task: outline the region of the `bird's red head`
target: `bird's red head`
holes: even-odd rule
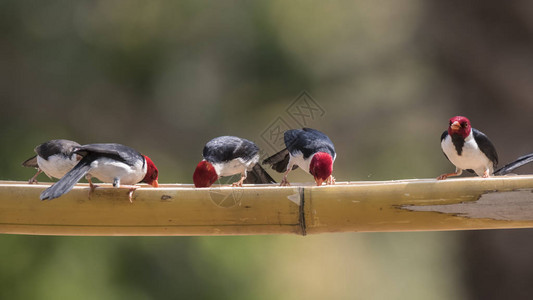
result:
[[[219,178],[214,167],[211,163],[204,160],[202,160],[197,166],[195,171],[193,175],[193,180],[195,187],[208,187],[212,185]]]
[[[144,156],[147,166],[147,171],[144,178],[143,178],[142,182],[152,185],[154,187],[158,187],[158,170],[153,162],[149,157],[145,156]]]
[[[471,132],[471,125],[469,119],[463,116],[454,116],[456,117],[452,117],[449,121],[448,134],[451,136],[455,134],[456,135],[460,135],[464,140]]]
[[[309,171],[314,177],[316,183],[320,186],[323,182],[327,180],[332,173],[333,165],[333,160],[331,155],[327,153],[323,152],[317,152],[313,157],[310,164]]]

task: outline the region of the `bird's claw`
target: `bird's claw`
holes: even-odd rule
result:
[[[285,179],[283,179],[280,184],[280,186],[290,186],[290,183]]]
[[[329,185],[334,185],[336,181],[335,180],[335,179],[331,174],[326,181],[326,184]]]
[[[134,191],[135,192],[137,188],[138,187],[133,186],[129,188],[128,197],[130,203],[133,203],[132,199]]]
[[[246,178],[245,176],[241,176],[241,179],[238,181],[233,183],[232,186],[233,187],[242,187],[243,183]]]
[[[90,180],[89,183],[90,186],[88,198],[91,199],[91,197],[95,190],[98,186],[99,185],[94,185]]]

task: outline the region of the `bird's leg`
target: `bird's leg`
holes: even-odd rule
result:
[[[335,183],[335,178],[331,175],[327,178],[326,183],[328,185],[334,185]]]
[[[482,178],[486,178],[490,177],[490,171],[491,170],[487,169],[484,171],[484,175],[483,173]]]
[[[91,176],[89,175],[87,175],[86,178],[88,180],[90,188],[89,193],[89,199],[90,199],[94,191],[98,186],[93,184],[91,178]]]
[[[132,199],[133,195],[133,193],[140,187],[136,185],[121,185],[120,188],[127,188],[128,190],[128,198],[130,203],[133,203]]]
[[[247,177],[246,170],[245,173],[241,174],[241,179],[238,181],[233,183],[232,186],[235,187],[242,187],[244,181]]]
[[[280,186],[290,186],[290,184],[287,179],[287,176],[290,171],[291,171],[293,166],[291,165],[289,165],[286,172],[285,172],[282,180],[280,184]]]
[[[128,190],[128,198],[130,203],[133,203],[132,199],[134,191],[139,187],[135,185],[121,185],[120,182],[120,178],[116,177],[118,178],[114,178],[113,183],[113,187],[118,188],[127,188]]]
[[[39,182],[36,179],[37,176],[41,173],[42,173],[42,170],[40,169],[38,169],[36,174],[30,179],[29,179],[28,183],[31,184],[35,184],[33,183],[37,184]]]
[[[462,173],[462,169],[455,169],[457,170],[453,173],[449,173],[443,174],[438,177],[437,176],[437,180],[443,180],[448,178],[449,177],[456,176],[460,176]]]

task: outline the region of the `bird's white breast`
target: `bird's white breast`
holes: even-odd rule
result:
[[[482,176],[484,172],[488,169],[492,175],[493,171],[493,164],[479,148],[473,137],[472,131],[469,136],[466,138],[461,155],[458,155],[457,151],[453,143],[450,135],[447,135],[445,139],[440,143],[443,151],[451,162],[459,169],[465,170],[467,169],[471,169],[475,171],[477,175]]]
[[[237,158],[226,162],[218,163],[213,163],[215,170],[219,176],[229,176],[237,174],[242,174],[246,170],[250,170],[259,160],[259,155],[255,155],[251,160],[247,161],[241,158]]]
[[[70,158],[68,158],[60,154],[55,154],[48,157],[48,161],[40,156],[37,156],[37,162],[39,167],[47,176],[57,178],[61,178],[69,171],[78,163],[77,156],[76,154],[72,154]]]
[[[97,178],[103,182],[112,183],[116,178],[119,179],[121,184],[132,185],[140,182],[145,176],[147,171],[147,167],[143,160],[138,161],[132,166],[113,159],[103,157],[97,159],[91,163],[91,169],[89,172],[90,175]]]
[[[297,151],[293,153],[290,153],[290,157],[289,161],[288,168],[292,168],[293,165],[296,165],[306,172],[309,172],[309,169],[310,163],[315,154],[314,154],[310,156],[306,159],[304,159],[302,152],[298,151]]]

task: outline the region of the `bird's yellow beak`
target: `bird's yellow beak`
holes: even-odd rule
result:
[[[460,123],[458,121],[454,121],[456,122],[453,122],[450,126],[453,131],[456,131],[460,129],[461,127]]]
[[[157,188],[158,187],[159,187],[158,181],[156,180],[154,180],[151,184],[152,186]]]
[[[315,183],[316,181],[317,186],[321,186],[324,181],[323,179],[319,178],[315,178]]]

